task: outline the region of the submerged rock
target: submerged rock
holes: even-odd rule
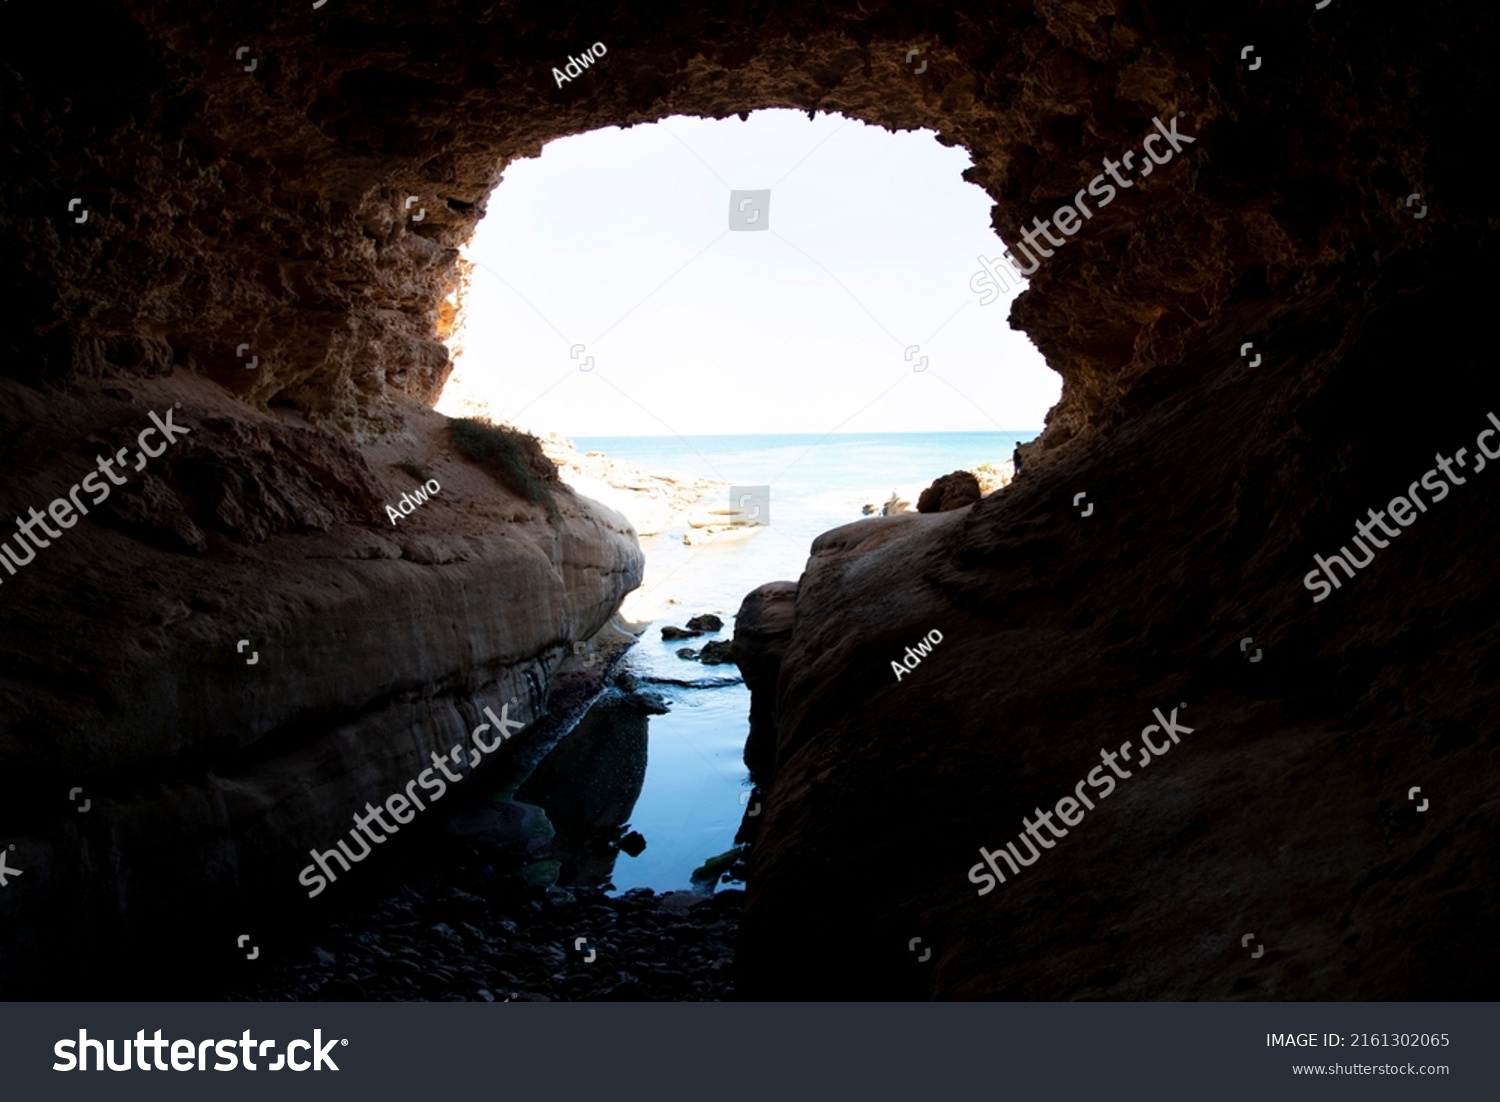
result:
[[[525,854],[538,852],[555,837],[555,830],[544,809],[538,806],[511,800],[497,800],[489,803],[463,809],[452,814],[442,824],[443,831],[457,838],[484,846],[496,847]]]

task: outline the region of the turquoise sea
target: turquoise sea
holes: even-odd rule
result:
[[[564,863],[563,880],[610,881],[620,890],[645,886],[661,891],[689,888],[691,872],[707,858],[730,849],[743,812],[749,777],[741,759],[750,700],[734,665],[706,666],[676,656],[677,649],[733,636],[733,616],[745,594],[767,581],[799,578],[815,536],[860,518],[863,503],[882,504],[895,487],[920,488],[944,473],[1009,460],[1014,444],[1034,439],[1040,430],[977,433],[575,438],[577,448],[677,474],[721,480],[741,488],[767,487],[768,498],[754,500],[768,511],[769,525],[746,538],[700,546],[684,546],[685,521],[665,534],[642,541],[647,557],[647,582],[624,606],[628,618],[654,621],[622,665],[668,699],[670,714],[651,717],[643,739],[635,726],[618,737],[644,749],[644,783],[623,821],[647,839],[640,856],[618,855],[611,873],[595,859]],[[603,817],[619,818],[621,790],[634,791],[641,763],[603,757],[595,734],[563,741],[546,762],[549,779],[607,769],[631,774],[630,779],[591,777],[589,786],[616,793]],[[659,628],[710,611],[725,620],[722,632],[689,641],[663,642]],[[546,805],[559,782],[554,781],[518,796]],[[670,682],[734,678],[729,685],[690,688]],[[706,501],[701,508],[728,507],[726,502]],[[570,813],[580,793],[567,794]],[[556,820],[563,808],[548,809]]]

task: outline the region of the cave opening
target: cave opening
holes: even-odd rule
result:
[[[837,114],[771,109],[727,120],[677,116],[625,129],[612,127],[551,141],[539,157],[511,162],[462,254],[460,284],[447,301],[454,368],[435,407],[452,417],[479,417],[534,433],[573,489],[617,509],[633,523],[646,553],[646,580],[621,609],[643,636],[622,663],[625,675],[663,695],[670,711],[649,717],[603,716],[551,752],[519,796],[545,805],[573,859],[563,876],[661,890],[685,888],[694,869],[729,849],[744,811],[747,773],[741,758],[750,696],[726,652],[741,598],[763,583],[799,576],[813,538],[875,512],[912,512],[925,485],[953,471],[971,471],[985,494],[1010,483],[1012,449],[1037,436],[1062,382],[1007,316],[1025,278],[1000,259],[1005,247],[991,229],[991,198],[961,177],[971,159],[929,130],[894,132]],[[610,863],[611,845],[632,832],[648,840],[646,850]],[[723,627],[672,639],[694,616],[716,617]]]
[[[685,561],[653,591],[662,598],[702,566],[729,593],[733,565],[770,549],[789,558],[734,587],[798,576],[807,547],[782,468],[832,475],[838,442],[805,447],[766,471],[718,463],[703,434],[825,433],[872,398],[914,430],[928,392],[1020,427],[950,372],[949,341],[977,316],[1001,324],[1002,301],[925,316],[899,286],[865,286],[900,243],[905,209],[851,171],[816,210],[833,226],[873,194],[891,209],[850,254],[797,230],[798,198],[861,125],[932,130],[968,156],[1004,239],[1016,245],[1046,216],[1069,241],[1009,312],[1069,383],[1018,486],[966,512],[884,518],[806,560],[797,601],[755,663],[774,767],[735,945],[733,993],[747,998],[1422,999],[1492,993],[1496,954],[1473,916],[1497,913],[1493,845],[1494,485],[1473,454],[1499,425],[1481,331],[1493,228],[1472,149],[1484,127],[1491,15],[1436,5],[1394,24],[1337,3],[1269,11],[1202,5],[764,6],[744,15],[500,5],[275,5],[217,10],[125,0],[86,20],[37,7],[4,60],[8,325],[0,417],[7,519],[48,505],[167,409],[193,434],[142,469],[0,590],[3,852],[21,879],[0,885],[0,984],[46,995],[207,983],[301,998],[725,996],[726,941],[700,953],[648,904],[616,899],[596,966],[557,976],[600,897],[546,887],[535,820],[515,816],[503,869],[426,818],[314,900],[300,870],[513,695],[566,704],[560,669],[642,581],[641,549],[618,515],[563,493],[560,521],[444,448],[443,393],[458,255],[491,201],[502,215],[530,165],[617,123],[638,141],[667,119],[679,167],[657,221],[693,225],[701,185],[704,234],[637,233],[616,252],[582,246],[637,225],[625,173],[590,170],[581,209],[538,236],[582,235],[556,294],[600,310],[566,325],[531,272],[493,266],[527,298],[494,309],[514,332],[495,412],[625,462],[628,448],[694,441],[717,485],[769,486],[769,526],[725,545],[646,537]],[[1109,746],[1175,706],[1202,732],[1001,892],[982,895],[964,872]],[[743,178],[689,130],[770,104],[810,109],[838,132]],[[1430,487],[1452,455],[1455,490],[1323,602],[1305,578],[1373,510]],[[932,239],[904,261],[959,298],[983,296],[975,257],[1002,251],[988,237],[944,275]],[[887,453],[855,462],[861,496],[824,503],[843,523],[901,479]],[[756,297],[764,284],[792,286],[826,321],[814,343]],[[1092,187],[1133,151],[1142,178],[1106,210]],[[430,476],[442,493],[398,520],[385,509]],[[571,424],[593,390],[628,426]],[[723,261],[738,254],[782,268],[730,285]],[[937,637],[914,680],[888,660]],[[1175,126],[1192,144],[1144,178]],[[613,966],[628,957],[671,963],[625,979]],[[526,354],[521,329],[543,316],[545,349]],[[597,40],[587,73],[552,69]],[[668,666],[712,675],[652,638]],[[690,357],[692,314],[714,320]],[[648,274],[635,296],[605,278]],[[392,946],[434,968],[392,967]],[[661,447],[647,459],[693,476]]]

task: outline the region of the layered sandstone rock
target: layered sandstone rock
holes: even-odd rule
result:
[[[115,492],[98,515],[69,530],[0,588],[0,634],[4,651],[0,775],[19,887],[0,899],[17,951],[4,964],[7,985],[46,981],[59,938],[95,937],[104,945],[222,942],[217,923],[269,909],[306,907],[308,886],[297,882],[311,849],[331,850],[370,801],[379,804],[471,735],[486,705],[528,725],[546,710],[552,678],[578,641],[598,633],[640,578],[644,560],[626,519],[557,487],[560,516],[514,498],[487,474],[447,451],[443,417],[408,405],[405,440],[359,450],[324,430],[254,411],[208,382],[182,377],[134,382],[113,398],[53,395],[24,440],[44,466],[8,504],[44,506],[160,409],[190,433]],[[385,510],[417,485],[401,462],[421,464],[439,490],[394,524]],[[10,381],[5,396],[22,405],[34,400]],[[466,752],[454,770],[465,776],[474,765]]]

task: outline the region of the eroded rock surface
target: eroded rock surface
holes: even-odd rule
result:
[[[44,465],[6,505],[47,505],[158,410],[174,407],[174,421],[191,432],[116,490],[101,524],[85,518],[0,588],[0,635],[6,660],[0,682],[0,789],[27,892],[0,897],[18,946],[9,982],[36,979],[58,940],[94,929],[100,941],[196,939],[231,912],[308,904],[298,877],[311,849],[330,850],[370,800],[379,804],[456,745],[467,745],[485,704],[527,724],[544,712],[553,676],[578,641],[604,630],[626,592],[639,583],[644,560],[626,519],[557,487],[560,516],[512,497],[490,475],[447,452],[442,417],[409,404],[401,443],[360,449],[326,430],[255,411],[211,383],[185,376],[133,383],[129,399],[52,394],[45,406],[12,381],[1,383],[5,397],[38,413],[32,427],[9,445]],[[385,512],[416,480],[395,464],[415,452],[441,490],[394,524]]]
[[[1318,369],[1328,351],[1247,372],[1227,346],[1191,406],[1153,406],[1070,463],[1044,465],[968,510],[862,520],[819,537],[797,592],[794,627],[773,686],[751,680],[758,708],[774,707],[777,769],[753,853],[739,975],[741,995],[975,998],[1485,998],[1500,962],[1474,923],[1500,909],[1495,768],[1499,752],[1494,561],[1500,465],[1467,472],[1356,576],[1318,604],[1303,575],[1350,538],[1354,525],[1460,447],[1471,450],[1500,401],[1480,354],[1436,335],[1461,331],[1479,301],[1457,273],[1373,311],[1339,339],[1337,371]],[[1194,730],[1147,766],[1124,760],[1127,779],[1041,854],[998,887],[968,873],[1074,790],[1112,752],[1179,707],[1178,720]],[[1419,397],[1391,366],[1419,361],[1436,339],[1446,384]],[[889,664],[935,628],[944,641],[899,681]],[[920,965],[905,948],[918,935],[934,955]],[[1444,794],[1420,812],[1409,788]],[[1240,942],[1251,931],[1266,950],[1258,960]]]
[[[938,478],[919,496],[917,507],[919,513],[943,512],[965,507],[979,501],[982,495],[979,480],[974,473],[967,471],[956,471]]]

